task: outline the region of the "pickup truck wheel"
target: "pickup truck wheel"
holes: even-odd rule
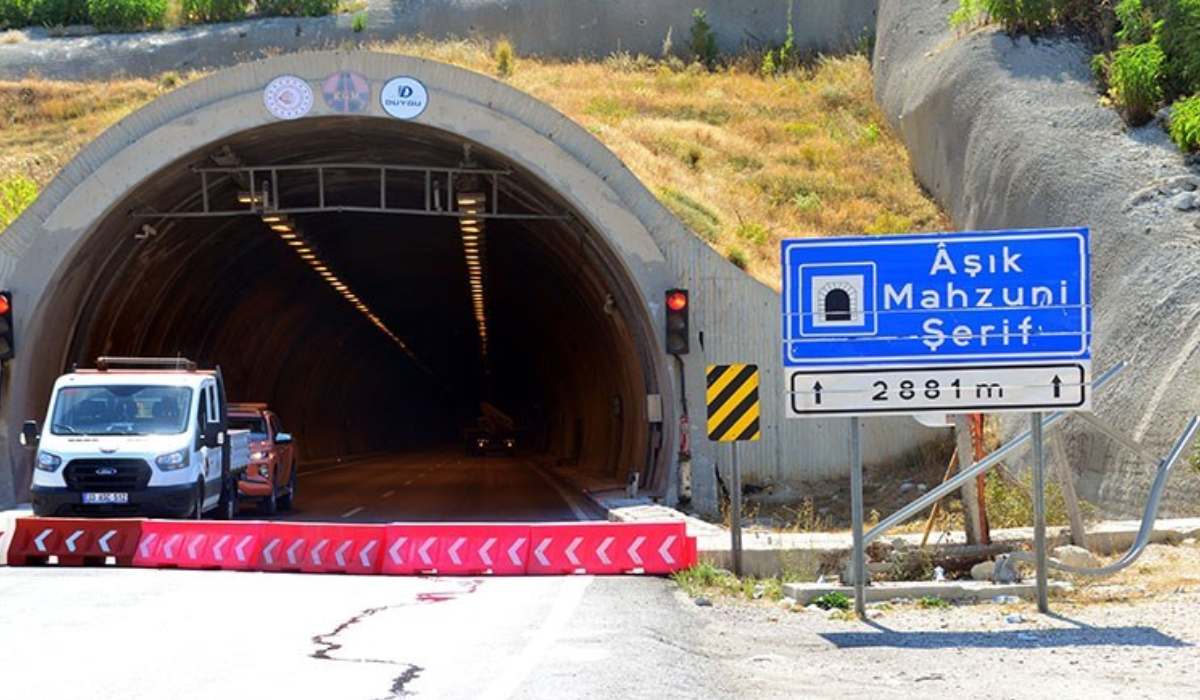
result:
[[[284,510],[292,510],[294,506],[294,500],[297,481],[296,466],[293,462],[291,466],[289,480],[285,494],[278,500],[278,507]]]

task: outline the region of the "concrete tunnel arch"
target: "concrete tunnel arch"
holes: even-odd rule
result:
[[[604,327],[581,341],[570,333],[543,333],[546,361],[525,369],[537,375],[558,419],[546,418],[548,455],[579,458],[583,466],[619,477],[634,469],[652,477],[646,487],[670,499],[675,480],[679,394],[677,370],[661,346],[661,296],[680,281],[663,248],[664,228],[674,236],[688,235],[619,160],[583,129],[536,99],[480,74],[422,59],[367,51],[296,54],[233,67],[168,94],[114,125],[72,161],[0,240],[0,275],[15,294],[18,354],[3,378],[0,447],[12,469],[0,469],[0,500],[25,500],[31,458],[15,443],[22,419],[42,416],[51,382],[63,369],[103,352],[191,353],[211,362],[253,345],[249,362],[226,369],[235,400],[270,394],[295,412],[285,418],[310,433],[310,457],[372,448],[380,437],[394,436],[396,426],[359,409],[388,400],[381,387],[353,383],[355,367],[396,384],[421,381],[415,373],[396,366],[394,349],[337,297],[304,305],[292,303],[311,271],[298,267],[264,282],[254,272],[274,262],[267,237],[247,245],[238,224],[219,220],[203,228],[185,224],[147,240],[137,240],[129,211],[139,205],[182,206],[183,173],[218,147],[232,145],[249,164],[273,148],[282,159],[325,158],[311,133],[360,135],[362,143],[339,147],[341,156],[369,157],[372,143],[408,148],[423,156],[445,158],[466,142],[481,161],[511,168],[527,191],[572,215],[560,228],[506,232],[517,243],[503,251],[511,271],[538,260],[524,281],[568,331]],[[262,90],[274,77],[296,74],[314,87],[314,107],[304,118],[283,122],[265,110]],[[392,119],[378,105],[379,88],[395,76],[416,76],[429,91],[428,107],[411,122]],[[370,81],[372,100],[360,115],[338,114],[321,97],[320,82],[336,72],[358,72]],[[351,436],[320,433],[321,413],[330,404],[350,407],[338,417],[360,429]],[[289,381],[286,375],[324,379],[330,394],[302,409],[309,381]],[[354,365],[336,352],[300,353],[298,339],[321,346],[354,345]],[[236,280],[243,285],[203,286],[202,280]],[[576,362],[568,378],[553,357]],[[582,422],[608,424],[605,428],[575,431]],[[580,397],[591,405],[560,409]],[[238,304],[247,294],[255,305]]]

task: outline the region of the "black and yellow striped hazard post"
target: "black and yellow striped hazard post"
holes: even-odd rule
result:
[[[740,470],[737,454],[737,443],[741,441],[758,441],[761,437],[761,411],[759,397],[759,371],[757,365],[743,364],[709,365],[706,372],[707,384],[706,398],[708,438],[714,442],[731,442],[731,537],[733,568],[736,575],[742,576],[741,507],[742,501]]]

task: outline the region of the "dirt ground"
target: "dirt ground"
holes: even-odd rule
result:
[[[751,601],[730,597],[714,597],[712,607],[695,606],[697,621],[705,626],[703,652],[721,660],[742,681],[746,697],[871,697],[1078,698],[1139,697],[1168,698],[1200,697],[1200,547],[1193,542],[1177,547],[1151,546],[1140,561],[1120,575],[1051,600],[1052,615],[1042,616],[1027,601],[1012,606],[992,602],[929,608],[910,601],[869,605],[870,620],[861,623],[839,612],[783,610],[778,602]]]

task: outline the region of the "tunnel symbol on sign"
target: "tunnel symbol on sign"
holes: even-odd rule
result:
[[[864,306],[863,302],[865,281],[863,275],[814,275],[812,279],[812,326],[817,327],[844,326],[863,326]]]
[[[800,277],[799,291],[800,311],[797,326],[798,336],[812,335],[834,337],[873,335],[877,333],[876,303],[876,273],[874,264],[867,262],[836,262],[801,265],[798,270]]]

